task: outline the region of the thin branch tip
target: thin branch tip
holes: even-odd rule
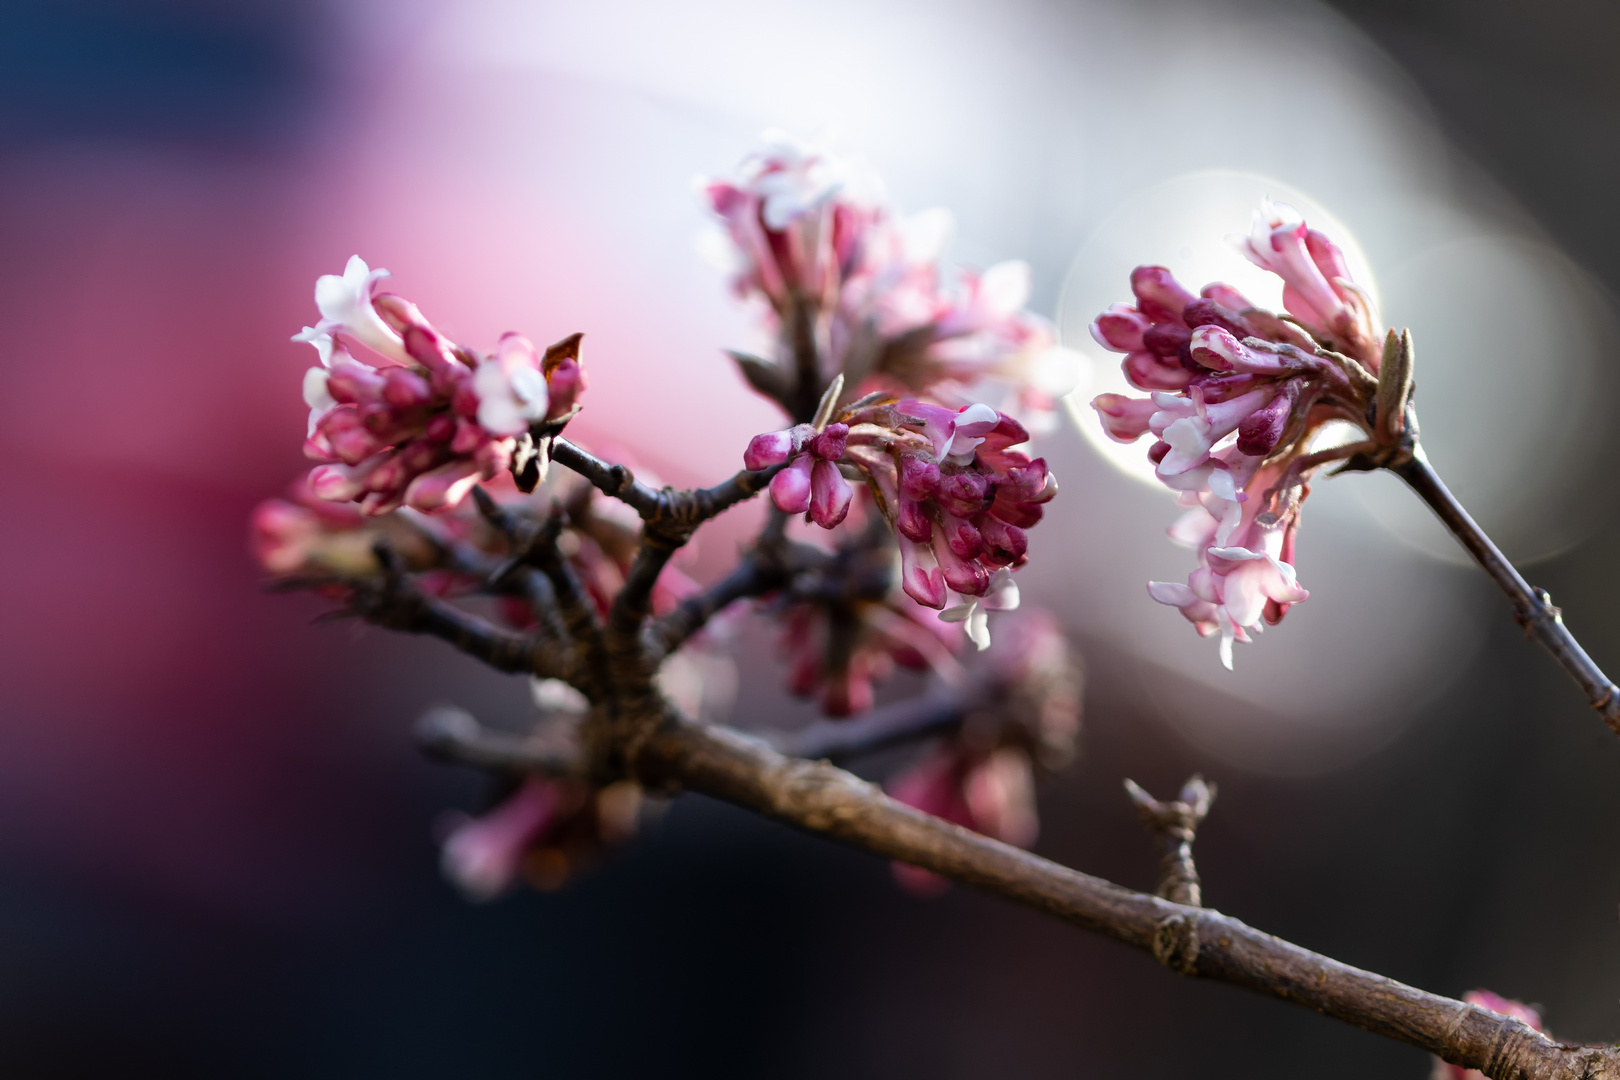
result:
[[[1196,908],[1201,906],[1201,882],[1193,859],[1192,846],[1198,829],[1207,815],[1215,797],[1216,787],[1195,773],[1183,786],[1177,799],[1169,802],[1160,802],[1132,780],[1126,778],[1124,785],[1131,800],[1161,849],[1160,879],[1157,894],[1173,902]]]

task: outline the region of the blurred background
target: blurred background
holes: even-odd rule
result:
[[[0,5],[0,310],[6,331],[0,479],[0,1072],[15,1077],[865,1076],[1426,1076],[1424,1055],[1270,1000],[1172,977],[1143,956],[962,889],[926,903],[897,892],[883,864],[689,796],[636,849],[561,893],[470,906],[436,875],[435,819],[478,800],[478,778],[419,759],[408,726],[426,704],[450,700],[490,717],[520,714],[527,690],[431,643],[310,624],[317,600],[264,594],[244,544],[247,512],[301,469],[303,348],[286,339],[313,316],[312,281],[359,251],[454,337],[486,345],[510,328],[545,342],[582,329],[592,388],[579,432],[628,447],[672,481],[713,480],[774,416],[745,392],[719,351],[756,333],[693,248],[703,224],[691,177],[729,171],[767,125],[818,135],[876,168],[903,209],[953,208],[958,262],[1031,261],[1036,300],[1074,346],[1137,262],[1168,262],[1193,286],[1246,271],[1221,242],[1268,193],[1343,231],[1391,323],[1414,327],[1425,446],[1455,490],[1556,601],[1599,663],[1620,667],[1612,347],[1620,266],[1618,10],[1591,0],[1291,3],[1040,0],[519,3],[515,0],[8,0]],[[1071,628],[1091,671],[1082,760],[1042,792],[1042,854],[1135,887],[1152,888],[1156,860],[1119,787],[1125,775],[1166,796],[1194,769],[1219,782],[1220,800],[1198,843],[1207,903],[1303,945],[1446,995],[1481,986],[1539,1005],[1556,1035],[1595,1042],[1620,1036],[1620,746],[1511,620],[1506,604],[1390,477],[1348,477],[1316,486],[1296,560],[1313,597],[1225,671],[1176,615],[1146,600],[1141,582],[1184,575],[1189,556],[1158,538],[1175,506],[1096,436],[1083,408],[1041,447],[1064,484],[1023,578]],[[778,675],[762,650],[741,688],[740,718],[780,709]],[[722,566],[737,534],[723,532],[697,553],[699,573]],[[1096,355],[1080,395],[1107,388],[1114,361]]]

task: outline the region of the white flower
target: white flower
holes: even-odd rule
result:
[[[305,402],[311,409],[306,437],[312,437],[320,420],[339,403],[330,394],[328,385],[329,373],[325,367],[312,367],[306,371],[303,383],[303,394]]]
[[[970,462],[984,438],[1001,422],[1001,416],[990,406],[983,403],[974,403],[954,417],[950,441],[945,450],[945,456],[964,463]]]
[[[796,219],[820,208],[837,194],[843,185],[842,166],[816,145],[805,143],[782,131],[770,130],[764,134],[765,149],[759,156],[760,170],[753,179],[752,186],[762,199],[762,219],[768,228],[780,232]]]
[[[323,275],[316,281],[315,302],[323,318],[314,331],[330,333],[343,332],[374,351],[399,363],[409,365],[411,360],[399,335],[381,319],[372,303],[372,296],[376,283],[390,274],[385,269],[371,270],[361,256],[355,255],[348,262],[342,275]]]
[[[532,423],[544,419],[549,407],[549,396],[546,381],[540,370],[533,344],[520,335],[506,334],[501,340],[495,356],[482,362],[473,374],[473,386],[479,400],[477,420],[486,431],[499,436],[513,436],[527,430]]]
[[[1020,592],[1009,570],[1004,567],[996,571],[984,596],[963,598],[964,602],[945,609],[938,615],[942,622],[964,622],[967,635],[982,652],[991,642],[988,627],[988,611],[1015,611],[1020,605]]]
[[[305,326],[300,333],[292,336],[291,341],[310,344],[317,350],[321,365],[330,369],[333,357],[335,342],[331,334],[327,330],[320,327]]]

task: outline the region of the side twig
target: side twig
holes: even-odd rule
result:
[[[682,490],[671,488],[656,490],[636,480],[628,467],[607,463],[565,439],[557,438],[551,449],[551,460],[578,473],[605,494],[618,499],[635,509],[643,520],[656,527],[678,543],[684,543],[699,524],[758,493],[783,466],[779,465],[756,471],[742,470],[729,479],[711,487]]]
[[[528,673],[544,677],[566,678],[564,667],[557,662],[565,654],[540,634],[524,634],[498,627],[439,598],[426,594],[389,559],[386,572],[381,578],[347,581],[351,590],[350,613],[392,630],[438,637],[499,671]]]
[[[664,656],[677,650],[712,618],[736,600],[759,596],[782,586],[787,578],[781,560],[763,557],[756,552],[745,556],[730,574],[705,590],[682,601],[675,609],[652,624],[648,630],[649,646],[656,656]]]
[[[1513,606],[1515,618],[1529,635],[1539,641],[1582,689],[1591,705],[1615,733],[1620,735],[1620,691],[1590,657],[1562,621],[1562,614],[1545,591],[1531,587],[1444,485],[1436,472],[1419,452],[1408,461],[1390,467],[1421,497],[1508,597]]]
[[[938,687],[934,691],[876,709],[858,718],[846,720],[823,720],[770,740],[782,754],[793,757],[844,762],[907,743],[951,732],[961,724],[969,706],[961,691]]]
[[[549,745],[528,737],[483,727],[468,712],[452,707],[439,707],[426,712],[417,723],[416,740],[423,752],[434,759],[501,771],[538,773],[558,777],[579,776],[585,763],[577,750]]]
[[[1161,848],[1160,883],[1156,894],[1173,902],[1194,907],[1202,907],[1201,884],[1192,856],[1192,847],[1198,827],[1206,816],[1215,797],[1216,788],[1195,774],[1183,787],[1177,800],[1166,803],[1159,802],[1133,781],[1125,780],[1125,787],[1140,816],[1153,833]]]

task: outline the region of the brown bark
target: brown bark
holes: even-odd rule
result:
[[[1525,628],[1527,635],[1539,641],[1582,689],[1591,705],[1615,733],[1620,735],[1620,690],[1611,682],[1563,623],[1561,612],[1544,590],[1532,588],[1456,499],[1419,452],[1409,460],[1391,467],[1430,507],[1507,596],[1513,606],[1515,619]]]
[[[1425,1050],[1499,1080],[1595,1080],[1620,1077],[1620,1049],[1559,1043],[1522,1022],[1467,1003],[1435,995],[1325,957],[1254,929],[1229,916],[1132,891],[948,823],[892,800],[875,787],[830,764],[785,758],[756,739],[672,718],[642,749],[638,763],[644,780],[679,784],[858,849],[911,864],[1143,950],[1180,974],[1227,982],[1299,1005]]]

